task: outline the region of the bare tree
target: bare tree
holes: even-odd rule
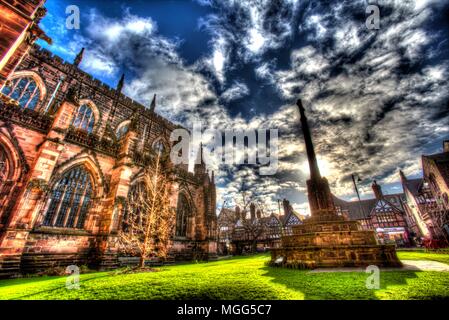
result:
[[[264,207],[261,201],[260,201],[255,197],[251,197],[245,190],[241,190],[241,200],[237,202],[241,205],[242,209],[241,214],[241,220],[242,226],[239,231],[238,228],[236,229],[234,235],[235,240],[243,240],[249,242],[251,247],[251,251],[255,252],[257,248],[257,242],[261,240],[266,234],[266,228],[267,228],[265,219],[263,219],[264,211]],[[250,211],[251,204],[255,205],[256,209],[261,211],[261,217],[254,217],[248,216],[248,211]]]
[[[159,153],[153,156],[141,179],[131,191],[125,209],[126,213],[122,228],[119,234],[119,245],[123,252],[140,257],[139,267],[143,268],[147,259],[151,257],[157,257],[164,260],[168,255],[170,239],[172,235],[175,216],[175,210],[170,206],[171,182],[171,173],[168,160]]]

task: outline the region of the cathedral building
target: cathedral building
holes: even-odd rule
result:
[[[71,64],[36,45],[32,45],[20,59],[20,63],[7,73],[7,79],[1,87],[0,102],[0,276],[34,272],[56,266],[75,265],[90,265],[102,268],[116,267],[118,258],[117,233],[121,229],[124,207],[134,187],[142,177],[151,150],[166,151],[171,149],[170,134],[178,126],[156,113],[156,95],[148,108],[123,94],[124,76],[119,80],[116,88],[109,87],[81,70],[84,48]],[[191,173],[186,164],[175,167],[176,176],[171,203],[177,213],[171,244],[171,254],[177,259],[206,259],[216,253],[216,192],[214,178],[206,170],[205,164],[201,161]],[[34,1],[37,7],[42,2]],[[0,32],[3,41],[3,27]]]

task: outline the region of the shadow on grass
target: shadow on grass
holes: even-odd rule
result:
[[[282,285],[289,289],[303,293],[305,300],[369,300],[375,300],[380,298],[376,294],[379,290],[368,289],[366,285],[368,277],[372,274],[363,272],[332,272],[312,273],[308,270],[299,270],[266,266],[262,269],[266,272],[262,276],[270,277],[272,282]],[[380,276],[380,290],[384,290],[392,286],[407,286],[407,280],[417,278],[416,271],[381,271]]]
[[[62,277],[52,278],[42,279],[36,278],[34,282],[38,283],[38,282],[46,280],[53,280],[59,282],[54,284],[55,285],[48,289],[33,292],[12,298],[11,300],[26,300],[26,299],[34,296],[38,296],[45,293],[49,293],[58,291],[58,290],[66,288],[66,282],[67,276],[60,276]],[[98,274],[90,277],[82,278],[82,282],[84,283],[93,280],[101,279],[102,278],[109,277],[113,274],[107,273],[104,274],[98,277]],[[22,283],[18,283],[14,285],[20,285]],[[60,279],[61,283],[59,283]],[[26,278],[23,279],[26,280]]]

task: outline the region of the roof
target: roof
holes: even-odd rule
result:
[[[219,219],[235,219],[236,215],[235,216],[235,211],[230,209],[224,208],[222,208],[219,213],[218,218]]]
[[[355,220],[368,219],[372,211],[376,209],[381,211],[387,209],[403,211],[401,204],[397,205],[394,204],[392,199],[396,199],[399,197],[403,196],[403,194],[391,194],[389,195],[385,195],[381,200],[375,199],[369,199],[358,201],[346,201],[333,196],[335,205],[341,208],[342,211],[347,211],[348,215],[351,220]]]
[[[423,180],[422,178],[419,178],[415,179],[407,179],[407,180],[403,182],[403,186],[405,187],[415,196],[419,195],[419,191],[423,182]]]
[[[339,207],[343,210],[347,210],[350,219],[353,220],[365,219],[368,218],[370,213],[377,203],[377,199],[372,199],[357,201],[346,201],[338,198],[334,196],[334,204]]]

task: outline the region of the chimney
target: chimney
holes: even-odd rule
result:
[[[251,220],[255,220],[256,216],[256,210],[255,205],[256,204],[252,203],[250,205],[250,212]]]
[[[241,216],[240,208],[241,207],[237,206],[235,208],[236,219],[239,220],[240,220]]]
[[[383,198],[383,195],[382,191],[381,186],[377,184],[376,180],[375,179],[372,185],[372,188],[375,196],[377,200],[379,200]]]
[[[290,212],[290,203],[287,199],[283,199],[283,202],[282,200],[284,215],[287,216]]]
[[[449,140],[445,140],[443,143],[443,152],[449,152]]]

